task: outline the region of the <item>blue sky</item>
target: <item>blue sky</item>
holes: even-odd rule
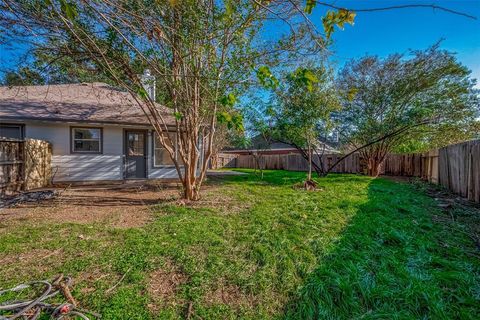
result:
[[[363,0],[349,1],[343,1],[339,0],[334,3],[339,6],[350,8],[367,8],[380,7],[398,4],[409,4],[420,3],[440,5],[476,16],[477,21],[437,10],[420,8],[373,12],[359,12],[356,17],[354,26],[347,25],[343,31],[336,31],[333,37],[335,42],[332,48],[334,52],[332,59],[340,67],[346,60],[368,54],[383,56],[393,53],[408,53],[408,49],[424,49],[442,39],[441,47],[456,53],[459,60],[471,70],[474,78],[480,79],[480,0],[398,1]],[[320,18],[326,9],[317,7],[312,19],[320,26]]]
[[[404,0],[337,0],[332,2],[337,6],[351,8],[367,8],[380,7],[398,4],[410,4],[419,3],[440,5],[476,16],[478,20],[474,20],[437,10],[421,8],[374,12],[358,12],[354,26],[347,25],[344,31],[337,30],[333,36],[334,40],[332,60],[338,68],[347,60],[367,54],[372,54],[383,56],[393,53],[407,53],[409,49],[424,49],[442,39],[441,47],[456,53],[459,60],[471,69],[473,77],[480,79],[480,0],[430,0],[426,1]],[[0,72],[10,68],[18,61],[18,57],[25,51],[25,47],[19,47],[14,50],[8,50],[0,45]],[[318,5],[310,17],[321,29],[321,17],[327,9]]]

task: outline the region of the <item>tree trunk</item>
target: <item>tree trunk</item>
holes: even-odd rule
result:
[[[304,182],[304,186],[305,190],[310,191],[315,191],[317,186],[316,182],[312,180],[312,149],[310,143],[308,143],[308,172],[306,181]]]
[[[312,180],[312,151],[310,145],[308,147],[308,164],[309,162],[308,173],[307,179],[308,181]]]
[[[367,175],[374,177],[378,177],[379,176],[381,171],[381,167],[383,160],[375,156],[371,156],[373,157],[368,158],[367,163]]]
[[[192,201],[196,201],[200,199],[200,195],[197,177],[195,175],[195,170],[192,170],[186,166],[185,167],[185,171],[183,184],[184,192],[183,197],[185,200]]]
[[[255,161],[255,165],[254,174],[256,174],[257,167],[259,171],[261,179],[263,180],[263,169],[262,169],[260,161],[261,161],[261,154],[259,154],[251,153]]]
[[[184,188],[184,199],[190,201],[196,201],[200,199],[200,194],[197,187],[194,185],[192,186],[188,184],[186,188]]]

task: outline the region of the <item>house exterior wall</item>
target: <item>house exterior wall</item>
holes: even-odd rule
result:
[[[153,142],[154,132],[153,130],[149,130],[148,135],[148,142],[147,146],[148,152],[147,174],[149,179],[172,179],[179,178],[175,167],[173,166],[155,167],[153,158],[154,152]]]
[[[86,125],[55,123],[33,123],[25,123],[25,134],[26,138],[45,140],[52,144],[52,174],[54,183],[61,182],[124,180],[124,129],[136,129],[133,127],[127,127],[110,125],[106,126],[84,124]],[[71,153],[71,147],[70,142],[71,136],[70,131],[72,126],[79,127],[98,127],[103,129],[102,154],[87,154]],[[176,179],[178,176],[174,167],[165,167],[155,168],[153,165],[153,133],[149,129],[147,143],[147,177],[150,179]]]

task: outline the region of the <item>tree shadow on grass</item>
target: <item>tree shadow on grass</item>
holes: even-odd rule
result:
[[[375,178],[368,186],[368,201],[359,207],[357,213],[351,220],[333,249],[324,256],[318,257],[319,265],[306,279],[303,285],[285,307],[283,319],[478,319],[480,313],[480,254],[472,241],[465,233],[453,231],[452,226],[448,219],[439,220],[434,218],[448,213],[440,211],[432,199],[416,191],[409,185]]]

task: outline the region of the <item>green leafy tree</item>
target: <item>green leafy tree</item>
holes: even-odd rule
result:
[[[241,127],[241,118],[234,108],[237,92],[245,92],[250,84],[257,81],[266,86],[277,86],[276,79],[270,70],[281,62],[294,61],[301,50],[301,55],[316,54],[324,48],[323,36],[304,17],[298,3],[287,0],[267,1],[235,0],[216,1],[204,0],[164,1],[135,0],[131,1],[34,0],[4,1],[0,2],[0,33],[8,34],[11,39],[27,39],[30,43],[35,40],[36,51],[43,55],[42,61],[60,69],[60,73],[70,76],[72,70],[93,71],[112,84],[130,93],[135,98],[159,136],[159,140],[172,159],[184,188],[184,199],[198,200],[209,160],[214,152],[215,135],[219,124],[229,127]],[[265,41],[259,33],[265,23],[275,20],[288,26],[287,31],[277,39]],[[140,76],[147,67],[156,78],[159,95],[152,100],[143,88]],[[167,124],[166,115],[156,102],[170,108],[169,114],[174,116],[175,124],[172,128]],[[176,132],[173,136],[166,133],[170,131]],[[80,80],[82,75],[72,74]]]
[[[437,149],[448,145],[466,141],[473,139],[480,139],[480,120],[470,119],[466,121],[460,121],[456,123],[449,123],[437,125],[426,126],[422,128],[419,128],[413,133],[406,140],[401,142],[398,146],[394,148],[393,152],[402,153],[406,153],[425,152],[433,149]]]
[[[257,174],[257,169],[261,179],[263,179],[264,173],[264,164],[263,160],[267,151],[271,149],[272,142],[274,142],[272,134],[273,115],[273,110],[271,105],[265,105],[265,100],[255,97],[246,104],[243,108],[243,112],[249,136],[245,136],[245,138],[236,141],[237,146],[241,149],[251,149],[250,154],[253,158],[255,162],[255,166],[254,173]],[[274,80],[278,83],[278,79]]]
[[[469,78],[470,71],[458,62],[453,55],[446,51],[439,50],[437,45],[423,51],[414,51],[412,57],[408,58],[402,55],[392,55],[384,59],[373,56],[369,56],[349,62],[340,73],[338,82],[342,95],[343,110],[338,114],[339,127],[344,142],[348,144],[353,151],[358,151],[366,162],[369,175],[376,176],[380,173],[380,167],[387,153],[400,150],[415,151],[424,150],[432,146],[440,146],[473,138],[476,133],[473,128],[478,128],[479,104],[478,91],[474,89],[475,81]]]
[[[43,76],[37,71],[29,67],[23,67],[16,71],[10,71],[5,74],[2,81],[1,81],[3,85],[10,86],[14,86],[37,85],[42,85],[46,82]]]
[[[337,92],[333,81],[332,72],[322,67],[314,68],[306,68],[300,67],[292,73],[287,76],[284,83],[276,93],[277,108],[275,108],[275,123],[273,135],[286,142],[293,145],[302,150],[308,161],[309,165],[306,186],[309,186],[312,181],[312,170],[313,156],[315,151],[318,147],[319,127],[326,128],[330,125],[331,113],[339,110],[340,106]]]

